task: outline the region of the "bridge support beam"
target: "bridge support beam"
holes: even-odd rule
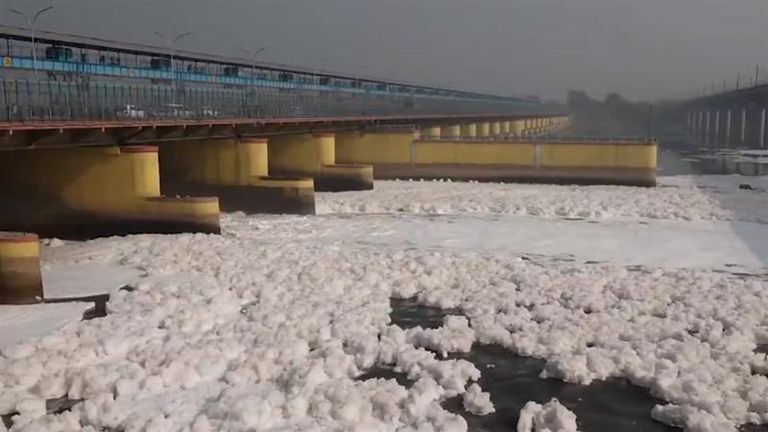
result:
[[[78,239],[139,233],[219,232],[219,205],[216,197],[190,198],[170,198],[161,196],[160,189],[157,147],[119,147],[91,147],[0,151],[0,200],[4,207],[0,215],[0,230],[32,232],[45,237],[74,238]]]
[[[37,303],[43,301],[43,292],[40,268],[40,257],[38,236],[34,234],[24,233],[0,232],[0,304],[24,304]]]
[[[373,167],[369,165],[336,164],[335,155],[335,134],[331,133],[278,135],[270,137],[268,149],[269,157],[269,173],[280,176],[313,176],[316,191],[331,191],[368,190],[373,189]]]
[[[268,144],[266,139],[258,138],[229,138],[204,140],[171,142],[163,144],[160,148],[160,163],[162,191],[166,194],[200,196],[211,195],[218,196],[223,211],[242,211],[248,213],[315,214],[314,186],[312,178],[275,178],[269,176],[268,165]]]

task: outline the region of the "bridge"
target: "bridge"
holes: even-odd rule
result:
[[[41,31],[34,42],[21,28],[0,27],[2,65],[0,137],[0,198],[8,210],[0,214],[0,230],[33,232],[41,235],[74,238],[146,232],[219,232],[219,211],[313,214],[315,192],[373,189],[374,179],[401,178],[450,178],[467,180],[605,183],[655,185],[656,145],[652,140],[578,140],[556,137],[568,129],[568,115],[532,96],[510,97],[281,65]]]
[[[686,113],[686,120],[690,138],[699,147],[712,150],[741,148],[746,149],[768,149],[768,138],[766,134],[768,118],[768,81],[745,88],[733,90],[694,99],[686,102],[684,106]]]
[[[23,29],[0,25],[0,55],[3,59],[3,77],[0,104],[6,121],[55,120],[110,120],[128,118],[238,118],[308,117],[439,114],[542,114],[545,108],[536,97],[506,97],[403,82],[281,65],[254,62],[240,59],[70,35],[38,31],[35,45]]]

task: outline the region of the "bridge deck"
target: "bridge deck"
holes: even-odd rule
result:
[[[216,118],[204,119],[188,118],[166,119],[129,119],[117,121],[103,121],[95,120],[91,121],[73,120],[51,121],[9,122],[0,122],[0,131],[52,130],[61,129],[101,129],[124,128],[146,128],[200,126],[234,126],[305,125],[337,124],[344,123],[377,124],[389,124],[406,123],[411,124],[468,121],[493,121],[497,119],[509,120],[530,117],[535,115],[523,115],[474,114],[470,115],[402,115],[380,116],[314,117],[292,117],[255,119],[251,118]],[[536,114],[535,117],[544,117],[553,116],[558,114]]]

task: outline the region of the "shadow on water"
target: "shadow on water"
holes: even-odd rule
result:
[[[586,432],[621,431],[626,432],[673,432],[682,430],[655,421],[649,416],[653,407],[664,402],[651,396],[645,389],[633,385],[622,379],[596,381],[589,385],[570,384],[556,379],[540,379],[539,375],[545,365],[543,360],[516,355],[499,346],[474,344],[471,353],[448,356],[455,359],[461,358],[473,363],[482,373],[479,383],[483,390],[490,393],[496,412],[485,416],[477,416],[463,410],[461,396],[446,401],[442,404],[447,410],[461,415],[467,420],[470,431],[506,431],[515,430],[519,412],[529,400],[544,404],[554,397],[577,415],[579,431]],[[424,328],[436,328],[442,326],[443,316],[461,313],[455,309],[447,310],[419,305],[415,299],[391,299],[391,322],[405,329],[419,325]],[[411,384],[402,373],[395,372],[392,367],[378,366],[364,374],[360,379],[379,378],[395,379],[400,384],[408,388]],[[765,426],[748,426],[740,429],[745,432],[764,432],[768,430]]]

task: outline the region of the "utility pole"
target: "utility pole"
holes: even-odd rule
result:
[[[171,85],[172,89],[172,104],[174,105],[173,109],[175,109],[176,91],[176,77],[174,58],[175,52],[175,48],[178,42],[183,38],[189,36],[193,34],[193,32],[185,32],[178,34],[172,39],[170,39],[163,34],[164,33],[156,32],[154,33],[163,40],[169,48],[170,52]]]
[[[22,12],[15,9],[9,9],[9,11],[15,14],[20,16],[24,19],[31,34],[32,50],[32,60],[34,75],[37,80],[37,64],[36,47],[35,28],[35,24],[38,18],[44,13],[54,8],[52,6],[48,6],[37,11],[31,18],[26,14]]]

